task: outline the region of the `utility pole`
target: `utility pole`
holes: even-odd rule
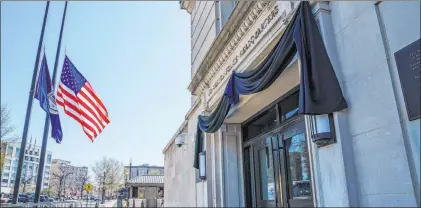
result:
[[[35,62],[34,67],[31,85],[30,89],[25,120],[22,137],[21,146],[18,163],[17,171],[14,186],[13,196],[12,203],[16,204],[18,200],[19,186],[20,186],[22,170],[23,165],[27,139],[27,136],[29,127],[29,123],[31,115],[33,101],[34,97],[35,85],[38,69],[39,60],[45,29],[48,13],[49,5],[50,1],[47,1],[46,4],[45,12],[39,42],[38,49]]]
[[[50,123],[50,117],[48,113],[47,112],[45,120],[43,137],[41,147],[41,153],[37,179],[34,202],[37,203],[39,202],[40,192],[41,192],[41,188],[43,181],[45,162],[46,152],[48,141],[48,134]],[[62,37],[66,14],[67,8],[67,1],[65,1],[65,4],[62,19],[60,33],[57,48],[54,67],[52,79],[52,85],[54,91],[55,82],[57,73],[58,61],[60,53]]]

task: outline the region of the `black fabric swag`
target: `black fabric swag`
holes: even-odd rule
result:
[[[312,12],[308,2],[304,1],[299,4],[296,12],[281,38],[274,48],[269,54],[255,69],[241,73],[237,73],[233,72],[227,85],[223,96],[216,109],[208,116],[199,116],[196,137],[194,161],[194,166],[197,170],[199,166],[199,152],[201,152],[203,132],[212,133],[216,132],[223,123],[231,107],[239,102],[239,94],[246,95],[259,92],[268,88],[279,76],[286,68],[298,51],[301,65],[299,99],[299,114],[316,115],[327,114],[342,110],[348,107],[344,98],[335,73],[329,58]]]

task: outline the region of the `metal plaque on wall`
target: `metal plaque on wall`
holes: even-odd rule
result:
[[[405,101],[406,108],[409,120],[414,120],[420,118],[420,104],[421,74],[420,67],[421,61],[420,38],[414,42],[403,48],[395,53],[395,58],[402,89]]]

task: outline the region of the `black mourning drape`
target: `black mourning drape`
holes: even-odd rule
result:
[[[223,123],[231,107],[239,102],[239,94],[246,95],[259,92],[268,88],[278,77],[285,69],[298,51],[301,65],[299,99],[299,114],[318,115],[331,113],[348,108],[344,98],[335,73],[329,58],[312,12],[309,3],[304,1],[300,3],[295,14],[286,29],[280,40],[266,58],[255,69],[241,73],[233,73],[225,89],[223,97],[215,110],[208,116],[199,116],[196,137],[194,167],[198,169],[198,157],[202,140],[202,132],[212,133],[216,132]]]

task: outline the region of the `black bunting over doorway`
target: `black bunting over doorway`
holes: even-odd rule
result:
[[[239,95],[246,95],[259,92],[268,88],[279,76],[285,69],[298,51],[301,65],[299,99],[299,114],[316,115],[327,114],[342,110],[348,107],[344,98],[336,76],[326,50],[315,20],[309,3],[303,0],[299,5],[296,12],[281,38],[274,48],[264,60],[255,69],[241,73],[233,73],[227,85],[223,96],[216,108],[209,116],[199,116],[196,137],[194,160],[194,168],[198,169],[199,165],[199,153],[202,146],[202,132],[212,133],[216,132],[223,123],[231,107],[239,102]]]

